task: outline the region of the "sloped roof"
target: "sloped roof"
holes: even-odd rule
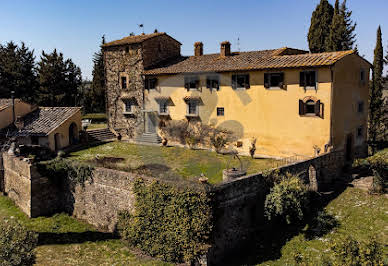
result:
[[[20,130],[15,129],[15,126],[13,125],[3,130],[3,132],[7,132],[11,136],[47,136],[51,132],[57,128],[81,109],[80,107],[41,107],[36,110],[28,114],[22,118],[24,123],[24,127]]]
[[[8,98],[0,98],[0,111],[6,108],[11,105],[12,105],[12,99]],[[22,100],[18,98],[14,99],[15,103],[22,102]]]
[[[162,74],[195,73],[204,72],[246,71],[249,70],[272,69],[306,67],[328,66],[332,65],[342,58],[355,52],[353,50],[336,52],[314,53],[309,53],[305,51],[285,47],[278,49],[257,51],[245,52],[234,52],[230,56],[222,57],[218,54],[208,54],[200,56],[180,57],[162,63],[146,70],[143,73],[147,75]]]
[[[148,34],[145,34],[132,36],[128,36],[121,39],[109,42],[104,44],[103,47],[117,46],[122,45],[130,44],[141,43],[147,40],[158,36],[165,35],[173,39],[177,42],[179,43],[179,42],[164,32]]]

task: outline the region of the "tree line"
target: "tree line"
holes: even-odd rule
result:
[[[83,106],[85,112],[104,112],[105,108],[104,73],[103,59],[102,52],[95,53],[94,58],[93,81],[89,82],[82,79],[82,74],[80,68],[70,59],[66,59],[63,54],[55,49],[51,52],[42,51],[38,62],[33,50],[29,49],[23,42],[18,45],[11,41],[3,45],[0,44],[0,98],[10,98],[12,90],[15,97],[30,103],[37,104],[41,106]]]

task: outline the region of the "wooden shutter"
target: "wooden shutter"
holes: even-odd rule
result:
[[[250,87],[250,77],[248,73],[246,76],[245,74],[245,89],[249,89]]]
[[[206,80],[206,85],[207,89],[212,89],[212,83],[211,85],[212,81],[208,76]]]
[[[220,81],[218,77],[217,78],[215,81],[215,87],[217,90],[217,92],[220,88]]]
[[[306,72],[301,71],[300,74],[300,81],[299,83],[300,87],[305,87],[306,85]]]
[[[270,88],[270,84],[269,80],[270,78],[270,74],[268,73],[264,73],[264,87],[266,88]]]
[[[315,114],[320,117],[320,108],[321,110],[320,105],[320,100],[318,100],[315,104]]]
[[[188,77],[185,77],[184,80],[184,86],[187,90],[188,92],[190,88],[189,84],[189,80]]]
[[[303,100],[299,100],[299,115],[304,115],[305,113],[305,102],[304,104]]]
[[[157,82],[158,82],[157,78],[153,78],[152,81],[152,89],[155,89],[157,86]]]
[[[200,82],[199,77],[195,77],[195,81],[196,89],[199,89],[200,85]]]
[[[145,89],[149,89],[149,80],[147,77],[145,80]]]
[[[237,88],[237,75],[232,75],[232,88],[235,89]]]

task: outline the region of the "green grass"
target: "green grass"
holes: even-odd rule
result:
[[[121,157],[126,159],[126,166],[135,169],[143,165],[156,164],[164,165],[170,168],[171,173],[177,174],[185,178],[198,178],[203,173],[209,180],[212,184],[222,181],[222,170],[228,167],[235,167],[239,168],[239,162],[230,155],[221,155],[214,152],[203,150],[193,150],[177,147],[165,147],[140,145],[123,142],[112,142],[106,144],[71,153],[70,157],[81,160],[92,160],[96,155],[105,156]],[[246,156],[241,156],[244,168],[247,168],[248,174],[257,172],[274,167],[277,161],[272,159],[252,159]]]
[[[90,114],[86,114],[82,116],[82,119],[103,120],[105,120],[106,122],[107,117],[105,113],[88,113]]]
[[[102,129],[107,128],[107,124],[105,123],[91,123],[90,125],[89,123],[87,130],[89,130]]]
[[[172,265],[143,255],[138,252],[127,247],[124,243],[117,239],[110,239],[111,237],[102,238],[101,236],[111,235],[99,232],[93,227],[83,222],[77,220],[65,214],[57,214],[51,217],[29,218],[16,207],[11,200],[4,196],[0,196],[0,219],[9,219],[12,217],[31,230],[39,233],[41,243],[36,249],[37,260],[35,265],[136,265]]]
[[[329,243],[346,236],[351,236],[359,241],[365,241],[369,240],[375,235],[378,241],[384,244],[388,244],[388,198],[384,195],[370,195],[365,191],[360,190],[356,188],[347,188],[342,194],[328,204],[326,211],[337,219],[340,225],[331,232],[318,239],[306,240],[303,233],[298,234],[288,241],[281,249],[281,257],[277,260],[264,262],[259,265],[295,265],[293,256],[298,250],[304,258],[308,258],[312,265],[319,265],[322,263],[321,259],[322,255],[331,256],[333,255],[329,249]],[[384,254],[388,254],[388,246],[385,246]],[[388,257],[385,261],[388,262]]]

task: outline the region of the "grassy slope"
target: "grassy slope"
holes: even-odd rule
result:
[[[30,219],[23,213],[6,197],[0,195],[0,219],[13,217],[29,229],[40,233],[40,241],[45,242],[36,248],[37,260],[37,265],[140,265],[171,265],[161,261],[138,255],[118,239],[111,239],[111,235],[98,232],[91,226],[85,223],[79,221],[65,214],[58,214],[51,217],[42,217]]]
[[[388,234],[387,230],[388,222],[388,199],[386,196],[370,195],[365,191],[354,188],[347,188],[343,193],[331,202],[326,208],[327,212],[336,217],[340,224],[334,231],[320,238],[308,241],[304,237],[303,232],[291,239],[283,246],[281,251],[282,255],[278,260],[264,262],[260,265],[294,265],[293,255],[297,251],[301,253],[303,257],[310,259],[312,264],[319,265],[322,254],[326,254],[330,256],[329,245],[330,242],[349,235],[360,241],[365,241],[376,235],[379,242],[388,244]],[[388,254],[388,247],[385,247],[385,254]]]
[[[209,183],[216,183],[222,181],[222,170],[226,168],[228,164],[231,166],[239,167],[238,161],[227,155],[220,155],[214,152],[199,150],[193,150],[175,147],[166,147],[138,145],[122,142],[114,142],[98,146],[72,153],[71,156],[84,160],[93,159],[97,153],[102,156],[113,156],[126,158],[131,167],[135,168],[145,164],[162,164],[170,167],[172,171],[186,177],[197,177],[204,173],[209,179]],[[248,168],[248,173],[253,173],[274,167],[274,160],[270,159],[251,159],[250,157],[242,156],[243,165]]]

